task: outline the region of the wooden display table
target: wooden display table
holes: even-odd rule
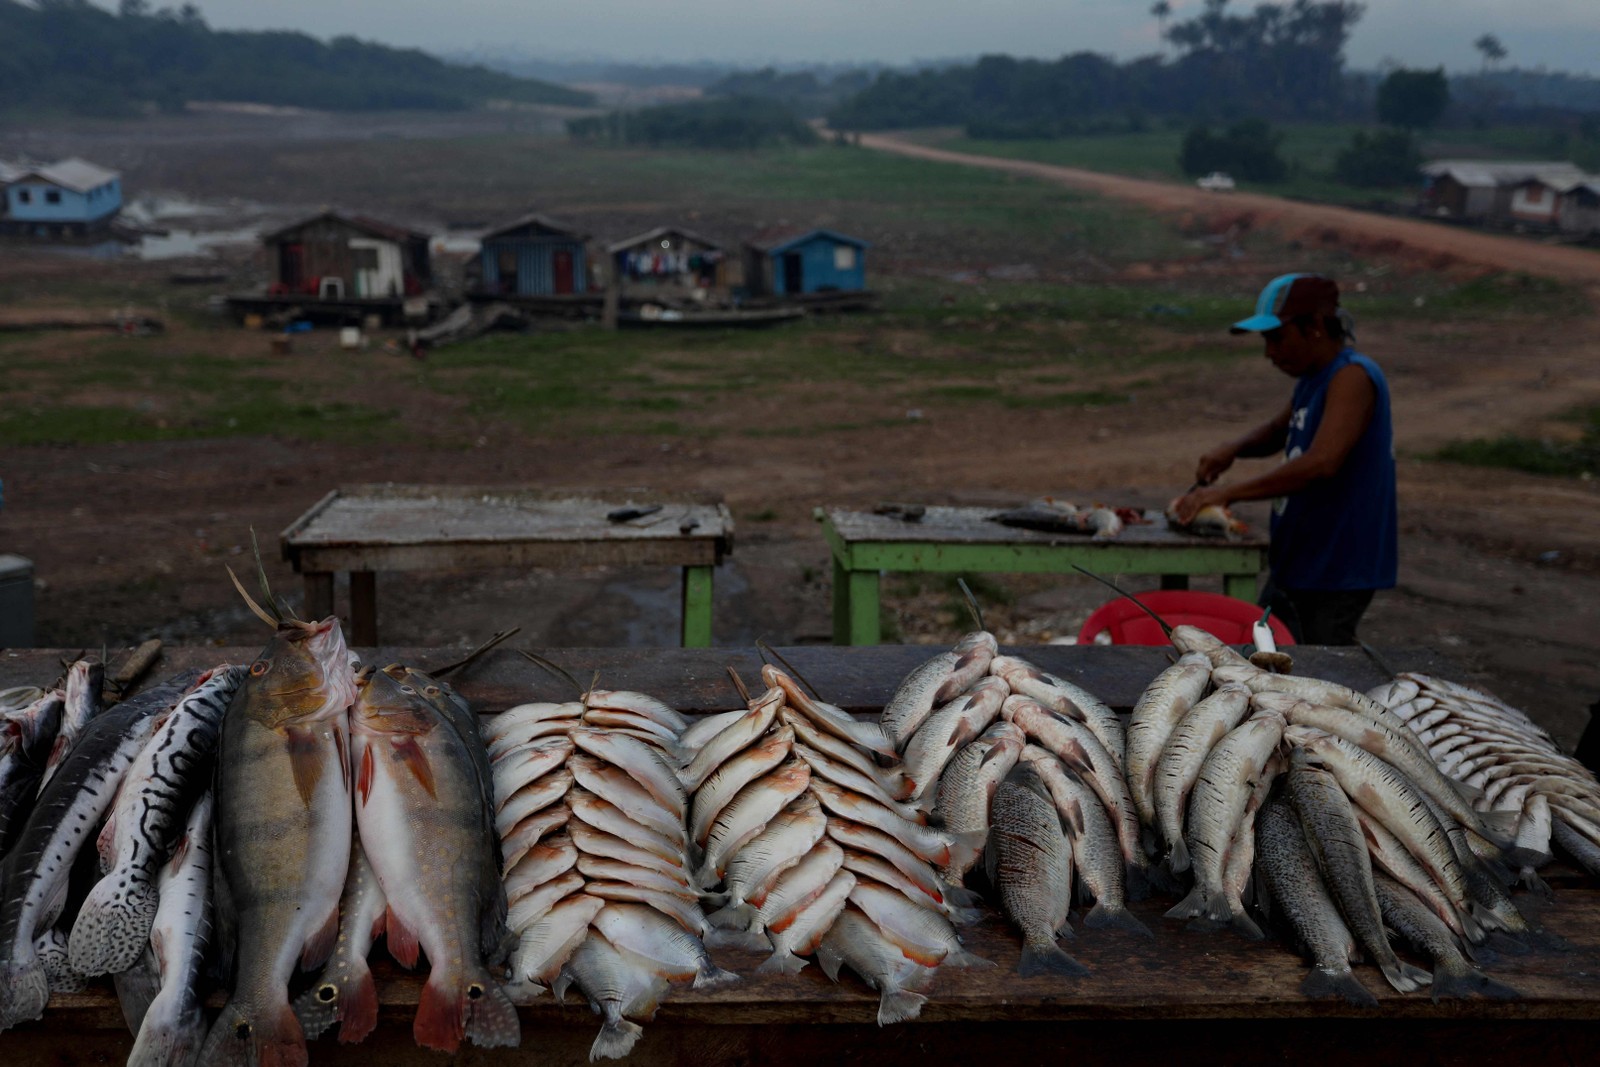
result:
[[[1066,948],[1093,973],[1075,980],[1015,975],[1021,939],[995,912],[961,932],[969,948],[999,965],[992,970],[942,970],[919,1021],[880,1029],[876,1024],[877,996],[851,975],[833,985],[813,963],[795,977],[754,975],[760,956],[717,950],[718,963],[746,977],[739,984],[708,992],[674,990],[626,1063],[646,1065],[835,1064],[886,1067],[986,1063],[1222,1063],[1252,1067],[1294,1062],[1361,1064],[1600,1063],[1600,889],[1568,872],[1548,871],[1557,894],[1553,903],[1519,892],[1517,904],[1566,946],[1498,955],[1485,970],[1523,994],[1517,1001],[1433,1001],[1425,995],[1394,995],[1369,965],[1356,973],[1380,1001],[1372,1010],[1298,996],[1307,965],[1278,943],[1250,943],[1228,932],[1196,933],[1160,917],[1170,901],[1155,898],[1132,908],[1156,934],[1150,939],[1081,928]],[[753,683],[760,660],[753,650],[557,649],[542,652],[586,682],[595,669],[606,687],[641,689],[693,713],[739,706],[722,666],[731,664]],[[120,1062],[132,1044],[108,983],[53,1000],[43,1019],[0,1036],[0,1062],[9,1067]],[[935,651],[927,645],[866,648],[800,647],[780,650],[827,698],[858,711],[880,707],[906,672]],[[361,1046],[340,1046],[330,1037],[311,1044],[312,1065],[431,1064],[444,1061],[412,1046],[411,1023],[425,972],[409,974],[382,960],[375,964],[381,1008],[379,1029]],[[523,1036],[520,1050],[463,1050],[463,1060],[476,1064],[583,1065],[599,1023],[574,994],[564,1007],[545,996],[522,1010]],[[1008,648],[1126,708],[1168,660],[1166,648],[1053,647]],[[530,699],[570,699],[570,687],[510,651],[496,649],[449,680],[485,713]],[[1385,677],[1360,651],[1301,646],[1293,650],[1301,671],[1366,689]],[[59,673],[60,650],[0,651],[0,686],[47,683]],[[252,658],[258,649],[171,648],[149,676]],[[460,654],[452,649],[358,649],[366,663],[446,664]],[[1382,656],[1396,669],[1450,672],[1450,665],[1426,650],[1386,649]]]
[[[376,572],[494,567],[682,566],[682,645],[708,648],[712,642],[712,571],[732,549],[733,520],[718,496],[667,496],[647,491],[608,491],[605,495],[562,490],[444,486],[368,485],[334,489],[281,534],[282,554],[304,578],[307,616],[320,617],[333,613],[334,574],[349,571],[351,595],[350,636],[353,644],[376,645]],[[660,509],[631,521],[611,522],[607,516],[621,508],[643,509],[656,506]]]
[[[1147,512],[1148,524],[1126,526],[1117,537],[1099,542],[1086,535],[1051,534],[1003,525],[988,519],[1003,508],[927,507],[915,522],[894,515],[821,508],[819,516],[833,556],[833,631],[835,644],[876,645],[880,636],[880,572],[1074,573],[1074,564],[1102,574],[1161,574],[1163,588],[1186,588],[1190,576],[1221,575],[1225,594],[1254,602],[1258,574],[1266,568],[1268,542],[1264,534],[1252,533],[1234,541],[1173,532],[1160,512]]]

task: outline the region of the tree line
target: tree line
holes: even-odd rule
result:
[[[344,36],[325,42],[301,33],[216,31],[210,28],[194,5],[156,8],[142,0],[124,0],[115,13],[84,0],[37,0],[32,4],[0,0],[0,109],[13,114],[47,112],[116,116],[152,109],[179,110],[190,100],[220,100],[350,111],[401,109],[465,110],[492,100],[577,105],[592,103],[590,94],[471,66],[454,66],[415,49],[396,49]]]
[[[1250,116],[1276,120],[1332,119],[1347,116],[1352,106],[1346,95],[1344,47],[1364,8],[1351,0],[1303,0],[1260,4],[1248,13],[1235,13],[1228,0],[1207,0],[1195,17],[1166,26],[1164,33],[1176,55],[1144,57],[1124,62],[1086,51],[1051,60],[1020,59],[1002,55],[984,56],[971,65],[909,73],[883,72],[871,86],[828,112],[833,127],[854,130],[959,124],[976,136],[1034,137],[1078,133],[1106,122],[1151,115],[1210,120]]]

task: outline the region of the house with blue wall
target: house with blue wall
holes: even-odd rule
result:
[[[120,173],[74,158],[39,167],[13,168],[3,183],[4,210],[0,212],[0,232],[36,238],[78,237],[106,229],[122,208]]]
[[[479,264],[480,270],[479,295],[536,297],[578,295],[588,293],[587,235],[543,215],[531,214],[483,235],[480,242]]]
[[[865,241],[826,229],[788,230],[764,233],[748,241],[745,247],[744,282],[751,295],[791,296],[838,292],[859,292],[865,290],[865,253],[869,246]]]

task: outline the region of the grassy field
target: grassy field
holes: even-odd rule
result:
[[[937,139],[934,144],[951,150],[1034,161],[1151,178],[1187,180],[1177,163],[1185,128],[1172,126],[1135,133],[1101,134],[1038,140],[996,141],[958,137]],[[1283,136],[1280,152],[1292,169],[1286,181],[1274,183],[1240,182],[1241,189],[1341,203],[1364,204],[1380,201],[1409,205],[1415,198],[1416,187],[1359,188],[1341,184],[1331,176],[1336,156],[1357,131],[1373,128],[1355,124],[1295,124],[1278,127]],[[1586,151],[1586,145],[1573,145],[1560,131],[1523,127],[1507,127],[1482,130],[1451,130],[1424,135],[1420,146],[1423,157],[1569,158],[1575,148]]]
[[[1232,361],[1256,359],[1256,348],[1222,332],[1243,311],[1255,280],[1291,267],[1328,270],[1347,280],[1347,305],[1360,321],[1481,322],[1528,315],[1555,317],[1584,313],[1583,295],[1554,283],[1505,274],[1462,283],[1434,273],[1407,274],[1331,251],[1275,249],[1269,237],[1253,238],[1248,284],[1230,257],[1149,214],[1044,182],[834,146],[749,153],[641,152],[498,136],[437,143],[389,141],[284,148],[254,175],[294,197],[309,192],[308,175],[332,173],[391,209],[430,194],[447,218],[506,217],[527,188],[540,208],[626,233],[665,217],[734,232],[778,217],[837,226],[869,236],[871,284],[884,296],[880,314],[809,320],[763,332],[606,333],[594,328],[526,335],[494,335],[437,351],[421,364],[392,352],[338,353],[327,332],[295,339],[296,353],[328,358],[264,360],[265,339],[202,312],[199,296],[167,285],[163,272],[58,265],[53,271],[0,270],[0,304],[151,307],[171,324],[167,335],[137,340],[106,335],[0,334],[0,373],[13,400],[0,408],[0,445],[59,444],[258,436],[359,443],[424,438],[449,448],[470,445],[481,423],[508,425],[523,433],[785,436],[904,424],[907,410],[990,407],[999,412],[1122,406]],[[782,420],[756,424],[726,418],[729,409],[755,403],[776,386],[789,391]],[[1118,276],[1125,264],[1183,261],[1189,269],[1167,280],[1133,283]],[[984,264],[1023,261],[1054,281],[1000,281],[985,277]],[[720,214],[696,220],[696,207],[714,204]]]
[[[1508,435],[1455,442],[1438,451],[1434,458],[1464,465],[1510,469],[1537,474],[1589,478],[1600,474],[1600,406],[1576,408],[1566,413],[1560,420],[1571,425],[1573,435],[1563,439],[1535,438],[1519,435]]]

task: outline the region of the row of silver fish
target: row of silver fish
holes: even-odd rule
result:
[[[1256,919],[1273,915],[1310,951],[1315,966],[1303,989],[1310,995],[1337,995],[1360,1005],[1375,1001],[1348,968],[1358,949],[1377,964],[1391,987],[1405,993],[1434,983],[1434,996],[1510,995],[1471,965],[1472,951],[1494,931],[1525,935],[1530,929],[1506,891],[1499,864],[1522,859],[1510,832],[1515,818],[1474,808],[1471,793],[1441,773],[1419,736],[1377,699],[1328,681],[1262,670],[1202,630],[1177,626],[1171,636],[1182,657],[1152,683],[1132,712],[1128,782],[1139,803],[1147,844],[1171,874],[1192,876],[1192,889],[1167,915],[1232,928],[1252,938],[1264,937]],[[1388,933],[1396,932],[1436,963],[1433,976],[1398,959]]]
[[[1555,844],[1588,872],[1600,877],[1600,783],[1592,771],[1561,751],[1549,734],[1522,712],[1487,692],[1426,674],[1406,673],[1368,693],[1413,732],[1442,771],[1486,818],[1511,820],[1518,864],[1531,880],[1533,870],[1552,859]]]

